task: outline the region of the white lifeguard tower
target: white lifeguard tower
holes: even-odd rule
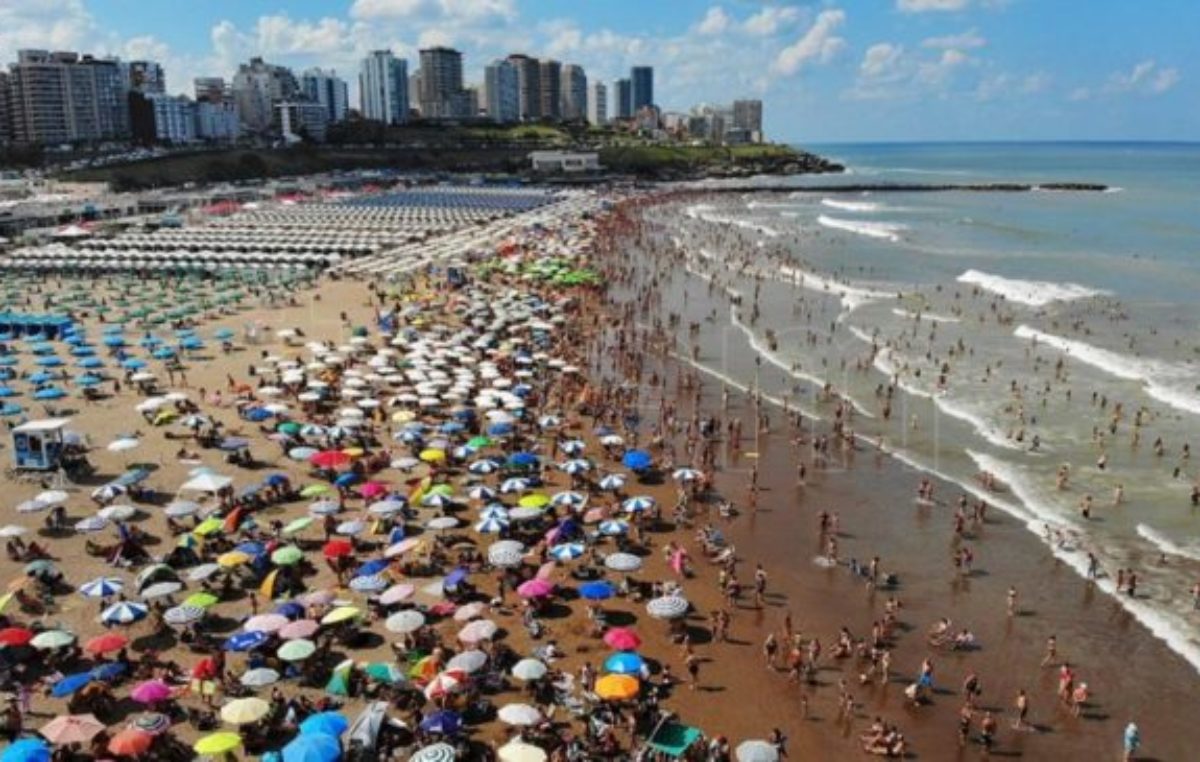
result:
[[[12,441],[13,465],[17,470],[42,471],[56,471],[60,468],[65,444],[65,430],[71,419],[61,418],[54,418],[27,422],[14,428],[11,433]]]

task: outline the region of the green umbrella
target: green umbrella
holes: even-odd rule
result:
[[[467,443],[468,446],[474,448],[482,448],[487,447],[493,444],[491,439],[485,436],[477,436],[470,439]]]
[[[283,532],[285,534],[290,534],[302,531],[311,525],[314,521],[313,517],[309,516],[306,516],[295,519],[284,527]]]
[[[297,546],[289,545],[278,549],[273,552],[270,559],[276,564],[282,566],[292,565],[299,562],[303,557],[303,553]]]
[[[309,657],[315,652],[316,648],[315,644],[311,641],[304,639],[297,639],[286,642],[278,649],[277,654],[279,658],[288,661],[301,661]]]
[[[296,422],[289,421],[280,424],[277,428],[277,431],[285,434],[294,435],[299,433],[301,429],[301,425]]]
[[[398,668],[391,664],[378,662],[368,664],[363,671],[370,677],[376,680],[392,684],[403,682],[405,679],[403,672]]]
[[[46,650],[60,648],[68,645],[75,641],[76,637],[71,633],[60,630],[48,630],[40,633],[31,640],[31,644],[34,648]]]
[[[182,605],[189,606],[202,609],[206,609],[219,602],[219,599],[214,594],[203,592],[199,592],[193,594],[186,599]]]

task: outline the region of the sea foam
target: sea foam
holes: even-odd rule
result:
[[[871,202],[846,201],[828,198],[824,198],[820,203],[824,206],[844,211],[853,212],[868,212],[877,211],[881,208],[879,204]]]
[[[897,242],[901,239],[899,233],[906,230],[906,226],[900,224],[871,221],[857,221],[845,220],[820,214],[817,219],[818,223],[826,227],[845,231],[865,236]]]
[[[982,289],[1002,296],[1009,301],[1035,307],[1042,307],[1056,301],[1069,301],[1099,296],[1110,295],[1110,292],[1090,288],[1074,283],[1057,283],[1006,278],[972,269],[965,272],[958,276],[958,282],[975,285]]]

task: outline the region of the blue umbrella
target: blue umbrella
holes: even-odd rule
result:
[[[118,335],[106,335],[102,340],[102,342],[105,346],[114,348],[126,346],[126,342],[124,338]]]
[[[46,371],[38,371],[31,375],[28,380],[33,383],[38,384],[53,380],[56,376]]]
[[[57,356],[51,355],[38,358],[35,362],[36,365],[42,367],[58,367],[63,365],[63,360]]]
[[[138,341],[140,346],[147,348],[154,347],[160,345],[163,340],[157,337],[151,335],[147,335]]]
[[[15,365],[19,362],[19,358],[11,355],[0,356],[0,366],[6,367]]]
[[[378,574],[387,569],[390,563],[387,559],[375,559],[364,564],[354,573],[354,577],[367,576]]]
[[[469,574],[469,570],[464,567],[458,567],[451,572],[443,581],[443,588],[454,588],[466,580]]]
[[[492,423],[488,428],[487,433],[491,436],[505,436],[512,433],[514,429],[512,423],[502,422]]]
[[[262,645],[269,640],[269,634],[258,631],[250,631],[236,633],[228,638],[223,645],[224,650],[238,652],[249,651]]]
[[[453,735],[458,733],[463,725],[459,713],[449,710],[439,710],[425,717],[420,724],[420,729],[427,733],[446,735]]]
[[[221,328],[214,332],[214,338],[222,341],[231,339],[235,336],[235,332],[233,330],[226,328]]]
[[[77,357],[86,357],[95,355],[95,351],[91,346],[82,345],[74,347],[71,351],[71,355]]]
[[[84,374],[79,376],[75,377],[74,382],[80,386],[94,386],[102,383],[103,379],[97,376],[90,374]]]
[[[114,605],[102,612],[101,621],[105,624],[129,624],[140,620],[146,617],[148,613],[148,608],[142,604],[127,602],[122,602]]]
[[[175,354],[175,350],[168,347],[160,347],[152,353],[152,357],[162,360],[174,358]]]
[[[535,465],[539,462],[537,456],[528,452],[516,452],[508,458],[508,464],[512,466],[523,467],[530,467]]]
[[[272,416],[270,412],[260,407],[256,407],[246,410],[243,414],[244,418],[252,422],[261,422],[266,420]]]
[[[250,444],[248,439],[233,437],[227,437],[218,444],[218,448],[224,451],[236,451],[248,448]]]
[[[579,587],[579,592],[582,597],[589,600],[602,600],[610,598],[615,594],[615,590],[609,581],[596,581],[583,584]]]
[[[302,733],[282,749],[282,762],[335,762],[341,758],[341,749],[337,738],[324,733]]]
[[[608,657],[604,663],[603,668],[610,673],[632,675],[639,674],[645,664],[644,659],[639,655],[633,652],[617,652]]]
[[[0,386],[0,398],[7,398],[15,396],[18,394],[15,390],[10,387],[4,386]]]
[[[65,676],[54,685],[51,691],[51,695],[56,698],[62,698],[70,695],[95,680],[90,672],[84,672]]]
[[[289,601],[281,604],[275,608],[274,612],[290,619],[294,619],[302,617],[306,613],[303,606],[294,602]]]
[[[652,457],[649,453],[642,450],[631,450],[626,452],[622,460],[623,465],[627,468],[633,471],[641,471],[650,467],[652,461]]]
[[[300,734],[317,735],[322,734],[336,738],[346,732],[350,724],[340,713],[328,711],[314,714],[305,719],[300,725]]]
[[[354,484],[358,479],[357,474],[350,472],[346,472],[337,477],[334,481],[334,484],[339,487],[345,487]]]
[[[455,421],[447,421],[440,426],[440,431],[445,434],[455,434],[462,431],[466,428],[462,423]]]
[[[49,762],[51,755],[50,747],[43,740],[35,738],[26,738],[13,742],[0,756],[0,762]]]
[[[194,350],[204,348],[204,342],[193,336],[184,339],[180,342],[180,346],[188,350]]]
[[[289,479],[286,475],[277,473],[267,476],[264,482],[267,486],[282,486],[289,483]]]
[[[38,343],[35,343],[31,345],[30,349],[33,354],[42,355],[53,354],[54,350],[54,345],[47,343],[42,342]]]
[[[235,547],[235,550],[245,553],[251,556],[258,556],[265,552],[265,546],[261,543],[252,541],[248,541],[240,544]]]
[[[101,359],[93,356],[85,357],[77,362],[78,366],[85,369],[94,369],[103,367],[104,363]]]
[[[90,674],[95,680],[110,681],[122,676],[128,671],[128,667],[126,663],[122,662],[106,662],[93,669]]]
[[[36,400],[51,400],[60,399],[67,396],[66,392],[56,387],[49,387],[38,391],[33,395]]]
[[[0,416],[14,416],[19,415],[24,411],[20,406],[13,404],[5,404],[0,407]]]
[[[122,367],[126,369],[135,370],[141,369],[146,367],[147,363],[143,360],[139,358],[129,358],[121,362]]]

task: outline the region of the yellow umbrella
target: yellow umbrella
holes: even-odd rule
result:
[[[269,573],[260,586],[259,593],[268,600],[273,599],[275,595],[275,586],[280,569],[275,569]]]
[[[256,697],[248,697],[233,700],[223,706],[220,711],[221,719],[228,724],[243,725],[256,722],[266,716],[270,710],[270,705],[265,701]]]
[[[228,753],[241,746],[242,742],[240,735],[230,732],[219,732],[204,737],[198,740],[193,747],[194,751],[199,755],[212,756]]]
[[[220,601],[214,594],[203,592],[199,592],[191,595],[183,602],[183,606],[191,606],[203,609],[209,608]]]
[[[351,606],[345,606],[334,609],[324,616],[320,623],[328,625],[340,623],[360,617],[362,613],[359,608]]]
[[[392,414],[391,418],[393,422],[402,423],[410,422],[416,418],[414,411],[404,410],[400,410]]]
[[[445,451],[438,449],[426,449],[420,452],[419,457],[420,460],[427,463],[435,463],[444,461],[446,457]]]
[[[639,683],[637,679],[629,675],[611,674],[602,677],[595,682],[594,691],[600,698],[607,700],[624,701],[636,697],[639,691]]]
[[[538,509],[543,508],[550,503],[549,497],[540,493],[536,493],[522,496],[518,501],[519,507]]]
[[[2,613],[7,606],[13,599],[15,596],[15,594],[11,592],[0,596],[0,613]]]
[[[244,552],[235,550],[225,553],[218,557],[217,564],[223,567],[234,567],[242,565],[250,561],[252,557]]]
[[[194,529],[192,533],[197,536],[202,538],[222,531],[223,527],[223,521],[215,517],[210,517],[202,522]]]
[[[350,447],[342,450],[343,453],[353,458],[361,457],[366,452],[362,448],[356,447]]]
[[[177,417],[176,413],[172,411],[162,411],[156,415],[153,421],[153,425],[157,426],[162,425],[171,421]]]
[[[431,477],[426,476],[419,482],[418,486],[411,491],[408,497],[408,501],[409,505],[416,506],[421,504],[421,501],[432,483]]]

